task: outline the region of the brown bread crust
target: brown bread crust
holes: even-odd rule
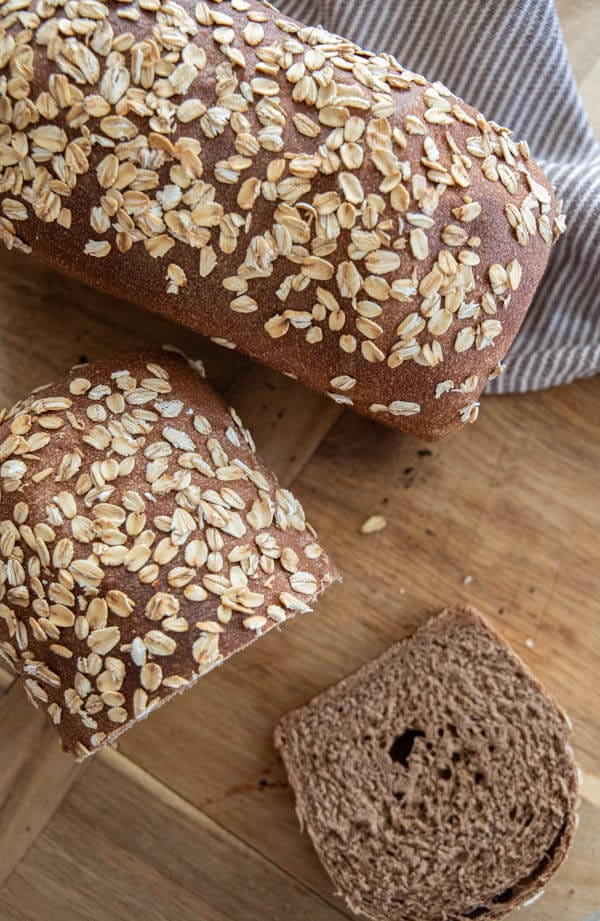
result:
[[[295,794],[298,815],[335,887],[354,911],[376,921],[466,921],[471,918],[497,918],[538,897],[567,854],[577,825],[578,775],[569,743],[571,722],[513,650],[473,608],[457,606],[428,621],[414,635],[281,720],[274,736]]]
[[[63,747],[81,759],[115,738],[170,697],[289,617],[309,611],[311,602],[338,576],[320,547],[300,505],[257,457],[251,437],[237,417],[185,359],[171,351],[139,351],[73,369],[63,382],[40,389],[0,418],[0,652],[23,676],[31,701],[45,710],[58,729]]]
[[[155,2],[126,6],[94,0],[71,0],[63,6],[31,1],[0,21],[0,233],[7,244],[32,253],[58,269],[106,291],[125,297],[291,376],[378,421],[431,440],[477,419],[479,394],[513,342],[546,265],[552,243],[564,225],[552,189],[522,143],[438,85],[404,69],[391,56],[371,56],[348,41],[296,23],[256,0]]]

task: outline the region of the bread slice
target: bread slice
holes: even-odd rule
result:
[[[325,869],[351,909],[372,919],[395,921],[461,921],[478,918],[499,918],[537,895],[564,859],[576,828],[577,770],[568,741],[571,723],[516,654],[473,608],[455,607],[432,619],[412,636],[282,720],[274,735],[294,790],[301,826],[306,826]]]

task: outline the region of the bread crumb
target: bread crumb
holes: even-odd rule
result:
[[[530,649],[533,649],[535,645],[534,640],[530,638],[525,639],[525,646]]]
[[[463,585],[468,586],[472,584],[474,580],[473,576],[469,575],[466,575],[463,580]]]
[[[394,885],[394,896],[404,902],[405,917],[434,921],[444,913],[445,882],[454,883],[452,864],[440,887],[442,909],[427,903],[428,912],[422,911],[423,893],[400,873],[393,879],[394,865],[401,866],[398,850],[407,831],[398,822],[399,834],[393,839],[387,791],[391,789],[400,804],[427,779],[433,782],[416,794],[427,797],[440,782],[458,783],[464,770],[472,774],[474,784],[492,785],[486,766],[460,764],[460,755],[426,777],[414,761],[423,759],[436,725],[459,735],[481,698],[485,705],[491,680],[497,700],[513,700],[516,687],[520,699],[526,698],[547,715],[542,732],[526,718],[514,738],[515,760],[502,779],[493,781],[499,794],[486,810],[485,800],[479,800],[475,822],[497,833],[496,814],[501,809],[508,817],[511,804],[502,793],[502,783],[513,785],[516,770],[527,802],[534,797],[542,816],[560,814],[567,833],[561,832],[551,864],[544,861],[544,844],[534,841],[530,858],[539,869],[532,876],[525,892],[511,891],[510,907],[541,897],[542,885],[563,859],[569,843],[578,799],[572,759],[560,749],[568,735],[557,707],[534,676],[529,673],[505,641],[472,607],[456,606],[430,620],[408,639],[391,647],[378,658],[298,710],[284,716],[275,733],[275,747],[280,751],[305,826],[320,855],[326,852],[333,868],[332,883],[353,910],[384,920],[389,905],[388,890],[381,888],[382,866]],[[450,810],[444,810],[439,828],[445,846],[451,846],[453,828],[460,824],[471,803],[451,801]],[[416,844],[416,860],[424,880],[431,880],[438,867],[425,834]],[[363,865],[346,874],[349,835],[352,823],[359,828]],[[489,739],[504,731],[505,714],[492,708],[483,730]],[[454,694],[456,672],[464,668],[477,697]],[[498,837],[498,845],[511,853],[510,827],[507,823]],[[541,763],[550,783],[539,790],[535,766]],[[366,744],[349,766],[347,755],[357,739]],[[391,847],[387,864],[382,857],[381,841]],[[409,863],[415,855],[415,844],[411,841],[407,849]],[[470,854],[461,869],[471,874]],[[506,760],[501,753],[495,762],[500,768]],[[504,914],[509,910],[505,902],[497,911]],[[315,756],[320,759],[319,770],[315,770]],[[451,911],[453,918],[466,912]]]
[[[362,534],[371,534],[383,530],[387,525],[387,519],[382,515],[373,515],[365,520],[360,529]]]

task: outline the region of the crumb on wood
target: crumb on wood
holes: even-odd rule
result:
[[[387,525],[387,519],[382,515],[372,515],[364,521],[360,529],[362,534],[366,535],[378,532],[384,529]]]

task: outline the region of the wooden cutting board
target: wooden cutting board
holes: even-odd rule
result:
[[[295,820],[292,797],[270,739],[277,718],[413,631],[430,614],[457,600],[472,602],[487,614],[571,713],[575,726],[575,749],[586,774],[580,828],[573,852],[542,900],[521,916],[532,921],[585,921],[600,912],[600,569],[597,552],[600,523],[600,378],[535,395],[485,399],[479,424],[444,442],[430,447],[341,412],[335,405],[136,308],[96,294],[17,255],[2,253],[0,257],[0,404],[11,403],[33,387],[58,377],[72,364],[144,344],[170,342],[205,360],[211,381],[235,404],[253,431],[262,456],[301,497],[321,538],[345,575],[344,584],[329,591],[315,615],[298,619],[265,639],[124,737],[117,752],[105,752],[80,768],[58,750],[55,736],[6,671],[0,670],[0,921],[336,921],[350,916],[338,899]],[[576,71],[591,115],[600,126],[600,7],[595,0],[561,0],[559,6]],[[388,526],[376,535],[364,536],[359,527],[372,514],[384,514]]]

